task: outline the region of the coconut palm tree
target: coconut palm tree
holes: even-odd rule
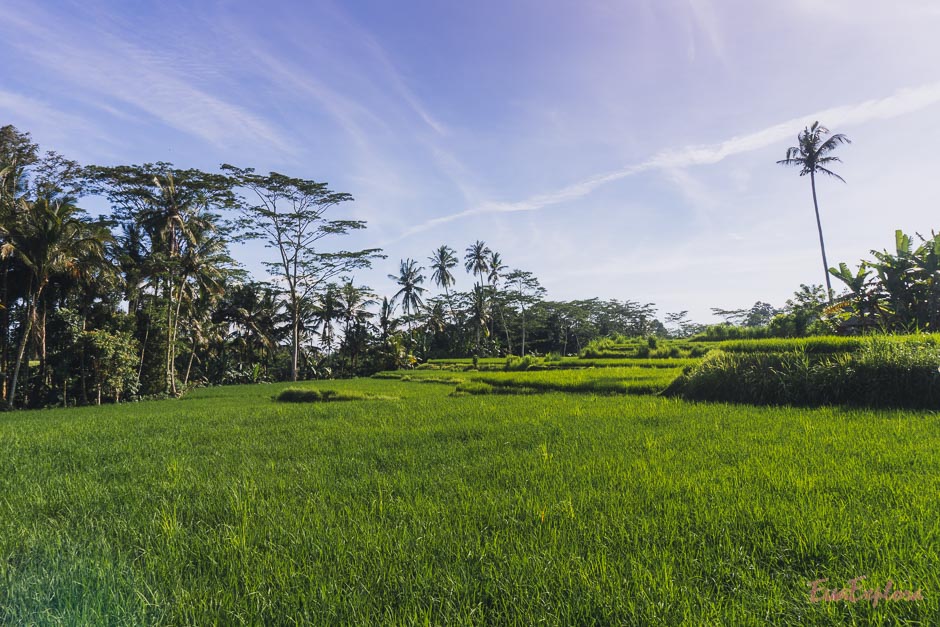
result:
[[[313,316],[319,329],[321,342],[326,348],[328,352],[332,351],[332,347],[336,337],[334,322],[342,320],[344,315],[340,289],[335,283],[329,283],[326,288],[317,298],[317,304]]]
[[[340,287],[340,300],[344,325],[344,333],[349,333],[354,324],[366,322],[375,315],[367,309],[377,303],[373,295],[366,286],[357,286],[350,280],[346,280]]]
[[[176,378],[176,355],[181,313],[184,302],[189,304],[190,331],[195,331],[197,318],[207,318],[210,311],[224,294],[226,281],[232,274],[235,261],[229,256],[226,239],[220,234],[213,215],[200,212],[191,219],[187,226],[177,262],[177,277],[176,296],[171,292],[171,299],[175,298],[174,312],[168,345],[170,349],[168,360],[170,371],[171,392],[177,395]]]
[[[488,325],[490,318],[489,304],[486,295],[484,285],[475,285],[470,295],[470,299],[468,313],[468,319],[475,333],[475,342],[473,359],[474,367],[478,366],[478,360],[480,355],[481,333],[489,338],[489,329]]]
[[[458,260],[456,256],[456,251],[445,245],[443,245],[434,251],[433,255],[428,258],[432,272],[431,279],[436,285],[444,290],[446,300],[453,316],[453,305],[450,296],[449,289],[455,282],[454,275],[449,271],[458,264]]]
[[[19,344],[8,397],[8,408],[13,409],[19,374],[28,341],[37,316],[37,306],[52,275],[58,273],[74,273],[84,266],[103,262],[105,255],[105,243],[111,239],[111,234],[105,226],[84,221],[82,213],[68,198],[55,199],[42,198],[33,202],[20,199],[22,209],[18,221],[0,226],[4,241],[0,254],[3,258],[14,257],[20,261],[28,273],[26,299],[27,309]]]
[[[483,286],[483,275],[489,272],[490,267],[489,263],[492,252],[483,241],[478,240],[466,249],[465,254],[465,268],[467,272],[476,275],[478,274],[480,278],[479,284]]]
[[[373,295],[366,286],[356,286],[351,279],[346,279],[339,290],[344,324],[342,350],[344,349],[349,355],[352,367],[355,371],[358,365],[358,356],[366,350],[369,336],[368,329],[371,325],[368,321],[376,315],[367,309],[377,303]]]
[[[395,308],[395,303],[386,297],[383,297],[378,317],[378,326],[380,333],[380,339],[385,345],[390,337],[397,329],[399,322],[394,316]]]
[[[500,253],[493,251],[489,254],[488,265],[488,274],[487,279],[491,286],[493,303],[499,314],[500,320],[504,328],[508,352],[512,354],[512,345],[503,310],[496,298],[500,280],[505,272],[508,268],[502,261]],[[491,323],[492,327],[495,327],[495,318]],[[491,327],[491,335],[495,329]]]
[[[392,301],[396,301],[401,297],[402,312],[407,316],[412,313],[416,314],[423,308],[424,304],[421,296],[426,290],[420,285],[426,280],[422,273],[423,267],[418,266],[416,260],[410,259],[400,261],[399,276],[389,274],[388,277],[400,286],[399,291],[393,296]],[[409,334],[413,341],[413,319],[409,323]]]
[[[827,128],[820,126],[818,120],[810,127],[805,128],[798,136],[798,145],[788,148],[785,159],[776,162],[781,165],[801,167],[800,176],[810,175],[812,192],[829,302],[832,305],[833,297],[818,205],[815,181],[817,172],[845,182],[843,178],[829,169],[830,163],[841,162],[840,158],[831,154],[839,145],[851,143],[849,139],[843,134],[835,134],[825,138],[830,132]]]

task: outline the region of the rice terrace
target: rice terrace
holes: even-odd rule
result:
[[[12,0],[0,7],[0,50],[6,54],[0,102],[0,625],[940,625],[940,182],[936,170],[940,14],[929,3],[805,2],[731,7],[705,0],[658,3],[219,3],[127,4]]]

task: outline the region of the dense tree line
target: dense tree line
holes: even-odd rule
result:
[[[827,332],[934,330],[940,321],[940,237],[922,238],[919,245],[899,231],[895,253],[877,252],[854,273],[844,264],[830,270],[848,289],[833,304],[823,287],[803,286],[781,310],[760,301],[748,310],[712,310],[728,323],[707,328],[689,321],[687,312],[666,313],[661,322],[653,303],[596,299],[553,302],[532,272],[508,267],[501,254],[478,239],[461,252],[447,245],[398,263],[396,293],[383,297],[357,282],[354,274],[385,257],[380,249],[346,250],[339,244],[345,234],[366,228],[365,222],[342,218],[342,210],[353,198],[314,181],[224,164],[217,173],[178,168],[169,163],[84,167],[54,152],[41,153],[29,134],[7,126],[0,128],[0,390],[6,408],[110,402],[145,397],[178,395],[193,386],[359,375],[414,365],[429,358],[578,353],[595,338],[613,336],[729,337],[796,336]],[[231,257],[231,242],[255,240],[269,250],[267,281],[252,276]],[[89,195],[108,200],[110,213],[94,218],[78,206]],[[465,292],[456,288],[462,271],[473,284]]]
[[[576,352],[593,339],[609,334],[640,335],[668,333],[651,304],[614,300],[548,301],[538,279],[530,272],[508,269],[500,254],[478,240],[462,254],[441,245],[424,262],[403,259],[395,276],[398,292],[382,298],[355,280],[355,273],[384,257],[379,249],[345,250],[339,244],[345,234],[367,227],[364,222],[342,218],[342,208],[353,199],[319,182],[225,164],[215,173],[179,168],[166,162],[111,166],[82,166],[54,152],[42,153],[28,133],[7,125],[0,132],[0,393],[6,408],[110,402],[145,397],[178,395],[192,386],[352,375],[408,366],[431,357]],[[269,249],[267,281],[251,276],[231,257],[230,244],[253,239]],[[111,210],[95,218],[79,207],[88,196],[106,199]],[[474,280],[471,290],[459,291],[454,273],[461,268]],[[682,313],[675,329],[688,324]]]

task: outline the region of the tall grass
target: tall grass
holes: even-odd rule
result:
[[[181,400],[0,415],[0,624],[262,624],[869,625],[934,625],[940,618],[940,530],[940,415],[920,412],[776,408],[699,404],[646,396],[550,395],[449,396],[451,387],[375,379],[331,382],[323,388],[399,397],[401,401],[294,404],[271,401],[284,385],[203,389]],[[807,582],[826,577],[835,588],[862,574],[873,585],[925,590],[923,602],[809,604]]]
[[[835,404],[940,409],[940,348],[931,339],[921,342],[872,337],[860,341],[855,352],[811,351],[805,344],[802,349],[779,352],[735,352],[713,351],[699,364],[672,383],[666,391],[667,395],[680,395],[687,399],[768,404],[813,405]]]

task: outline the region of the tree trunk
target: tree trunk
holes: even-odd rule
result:
[[[173,391],[173,386],[171,365],[170,358],[171,353],[172,331],[172,280],[169,276],[166,282],[166,286],[164,296],[166,307],[166,337],[165,360],[165,393],[170,395]]]
[[[474,361],[475,366],[480,353],[480,325],[473,325],[476,327],[475,338]]]
[[[817,196],[815,184],[815,173],[810,171],[811,177],[811,185],[820,244],[826,284],[828,301],[831,307],[833,303],[833,294],[830,281],[829,270],[825,249],[823,233],[818,206]]]
[[[522,320],[521,357],[525,356],[526,331],[525,312],[524,305],[521,307],[522,315]]]
[[[7,263],[3,262],[0,266],[0,272],[2,272],[2,284],[0,284],[0,335],[0,342],[2,342],[2,346],[0,346],[0,372],[2,372],[2,397],[5,401],[7,397],[9,381],[9,341],[10,319],[9,313],[11,304],[8,300],[8,280],[9,268]]]
[[[137,376],[137,389],[140,390],[140,382],[144,365],[145,356],[147,344],[149,338],[150,326],[150,320],[148,315],[148,322],[143,341],[141,344],[141,349],[139,366]]]
[[[504,331],[506,336],[508,354],[512,354],[512,346],[511,342],[510,333],[507,325],[502,307],[499,307],[501,321],[504,327]]]
[[[88,404],[87,384],[86,358],[85,344],[84,340],[81,344],[80,358],[81,386],[82,403],[86,405]],[[86,327],[86,319],[83,315],[81,329],[83,338]]]
[[[39,290],[36,294],[30,297],[27,312],[25,324],[18,349],[17,356],[13,372],[9,395],[7,401],[7,405],[8,409],[14,409],[15,396],[19,374],[29,337],[32,328],[33,318],[35,315],[36,305],[39,295]]]
[[[40,362],[39,367],[40,379],[43,385],[50,385],[50,376],[47,370],[46,326],[47,314],[47,308],[44,301],[41,316],[37,318],[37,322],[39,334],[40,344],[39,360]]]
[[[193,345],[191,355],[189,360],[184,378],[183,384],[184,388],[188,385],[188,382],[196,350],[196,341],[195,336],[193,340]]]
[[[185,282],[185,276],[181,279],[181,283],[178,292],[175,315],[173,322],[172,333],[172,340],[170,346],[170,356],[169,361],[172,385],[172,393],[177,396],[176,380],[175,373],[176,344],[182,300],[182,293]]]
[[[292,309],[292,350],[292,381],[296,382],[298,379],[299,343],[299,306],[296,302]]]

